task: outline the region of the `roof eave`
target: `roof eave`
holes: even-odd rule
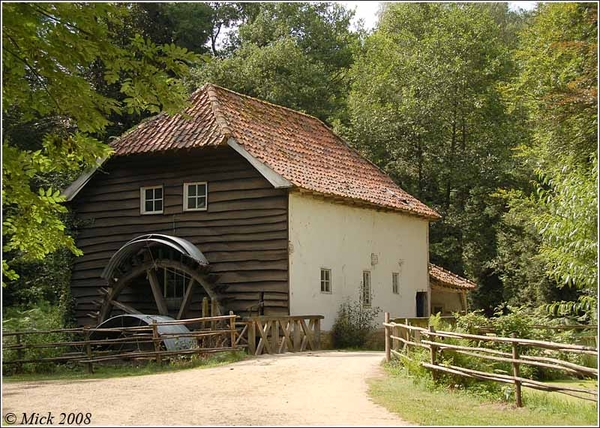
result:
[[[433,215],[418,212],[409,208],[403,209],[402,208],[379,204],[358,198],[353,198],[336,194],[317,191],[299,186],[297,186],[297,190],[301,193],[308,194],[312,196],[321,197],[330,199],[335,203],[345,203],[349,205],[353,205],[359,207],[395,212],[417,217],[425,220],[432,221],[440,219],[432,216]]]
[[[293,183],[288,180],[284,177],[276,172],[263,162],[253,156],[233,138],[227,138],[227,145],[229,146],[248,161],[260,174],[276,188],[288,188],[293,187]]]
[[[65,189],[62,191],[62,195],[66,200],[68,202],[72,201],[83,188],[89,181],[101,166],[105,163],[109,156],[106,156],[102,158],[97,160],[97,165],[89,170],[85,171],[74,181]]]

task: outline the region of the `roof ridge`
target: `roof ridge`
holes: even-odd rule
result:
[[[317,117],[304,112],[292,109],[292,108],[277,104],[258,98],[245,94],[240,93],[232,90],[212,83],[209,83],[204,86],[209,85],[215,87],[230,93],[250,99],[258,102],[264,104],[283,109],[288,110],[288,111],[314,119],[320,122],[324,125],[327,126],[322,120]]]
[[[215,90],[215,85],[209,83],[205,83],[200,90],[205,90],[208,96],[215,120],[223,136],[223,140],[225,141],[234,135],[224,114],[221,110],[220,105],[217,94]]]

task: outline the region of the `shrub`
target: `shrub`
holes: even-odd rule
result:
[[[365,307],[361,301],[351,301],[347,300],[341,304],[335,321],[332,330],[333,343],[335,348],[360,348],[365,347],[369,335],[377,329],[376,318],[382,310],[378,307]]]
[[[64,328],[64,308],[60,305],[53,305],[47,302],[41,302],[31,307],[15,307],[5,308],[3,312],[3,330],[8,332],[13,331],[40,330],[51,330]],[[25,344],[38,345],[62,341],[70,339],[69,335],[62,333],[50,333],[46,334],[30,334],[21,336],[21,343]],[[21,355],[22,359],[33,359],[57,357],[68,351],[68,347],[53,347],[51,348],[29,348],[24,350]],[[51,362],[34,364],[30,363],[23,365],[23,372],[51,372],[55,370],[56,364]],[[16,349],[3,349],[3,360],[8,361],[19,359]],[[3,374],[9,375],[15,372],[16,365],[3,365]],[[15,336],[3,336],[3,346],[15,344]]]
[[[539,310],[505,305],[496,309],[494,317],[486,318],[480,310],[463,315],[455,314],[456,320],[454,326],[444,324],[439,316],[431,316],[428,323],[438,331],[452,331],[471,334],[482,334],[482,330],[492,332],[498,336],[509,337],[514,333],[515,337],[569,343],[576,343],[578,334],[571,330],[560,332],[550,328],[543,328],[559,325],[565,321],[546,316]],[[471,379],[458,375],[437,371],[437,385],[454,389],[467,388],[472,391],[476,391],[478,395],[487,395],[511,401],[513,387],[498,383]],[[511,363],[488,360],[447,350],[438,355],[438,363],[477,370],[485,372],[512,375],[512,367]],[[522,355],[539,356],[549,356],[588,366],[594,367],[597,363],[583,354],[570,354],[530,347],[519,346],[519,351]],[[422,369],[421,362],[429,362],[430,354],[419,348],[410,348],[410,357],[412,361],[404,359],[399,361],[412,375],[428,382],[431,380],[431,372]],[[552,380],[568,377],[564,371],[523,364],[520,367],[520,376],[537,380]],[[512,344],[505,343],[446,337],[444,343],[463,346],[485,348],[512,353]]]

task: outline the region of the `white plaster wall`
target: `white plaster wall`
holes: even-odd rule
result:
[[[443,311],[442,315],[449,315],[453,312],[458,312],[463,310],[462,305],[462,298],[460,293],[456,292],[452,292],[444,291],[437,289],[433,289],[431,292],[431,308],[439,305],[443,306]]]
[[[318,314],[326,316],[321,325],[323,330],[331,330],[340,304],[347,298],[358,300],[363,270],[371,270],[372,306],[379,306],[382,311],[377,322],[383,322],[383,312],[388,311],[394,317],[416,317],[416,291],[429,291],[428,264],[428,221],[417,217],[393,212],[379,212],[374,209],[352,207],[294,192],[289,195],[290,283],[290,315],[307,315]],[[332,294],[320,292],[320,268],[332,269]],[[394,294],[392,290],[392,272],[399,272],[399,294]],[[372,265],[372,253],[377,257],[377,263]]]

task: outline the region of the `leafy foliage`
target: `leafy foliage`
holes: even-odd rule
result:
[[[370,334],[374,332],[377,327],[376,320],[382,309],[378,307],[365,306],[363,300],[363,294],[359,292],[359,299],[354,301],[347,300],[340,305],[332,330],[333,343],[335,348],[360,348],[365,347]]]
[[[497,307],[493,317],[486,317],[481,309],[465,314],[455,314],[456,320],[453,325],[446,323],[438,317],[431,316],[429,323],[439,331],[450,331],[471,334],[493,333],[501,337],[509,337],[513,334],[519,338],[550,341],[564,343],[576,343],[590,345],[586,338],[594,329],[572,330],[567,328],[563,330],[553,328],[577,323],[569,317],[560,316],[556,317],[549,316],[543,308],[532,309],[532,308],[503,305]],[[457,366],[486,372],[512,375],[512,364],[505,362],[493,361],[470,355],[463,354],[447,349],[437,356],[439,363]],[[511,400],[512,388],[501,387],[498,383],[471,379],[461,376],[442,372],[438,372],[437,384],[446,385],[455,389],[477,390],[478,394],[502,397],[507,400]],[[552,357],[594,368],[598,364],[594,359],[582,354],[569,354],[526,346],[522,346],[519,350],[521,355]],[[399,361],[415,376],[422,378],[431,383],[431,372],[420,366],[421,362],[429,362],[430,354],[427,350],[410,348],[410,360],[403,359]],[[523,364],[520,367],[520,376],[536,380],[555,380],[567,377],[563,371],[542,367]],[[506,343],[446,337],[443,343],[469,347],[476,347],[511,353],[513,345]]]
[[[46,303],[38,303],[35,307],[31,308],[20,306],[15,306],[5,309],[3,313],[3,331],[16,331],[47,330],[60,329],[64,327],[63,315],[64,311],[59,305],[53,305]],[[29,348],[22,352],[21,357],[14,349],[3,349],[3,359],[8,361],[20,359],[29,359],[50,358],[60,356],[67,351],[68,347],[52,347],[48,348]],[[31,345],[39,345],[69,340],[68,334],[63,333],[22,335],[20,343]],[[30,364],[26,363],[23,367],[23,372],[51,372],[57,369],[56,363],[48,363]],[[15,364],[3,366],[3,375],[13,374],[16,368]],[[15,336],[3,336],[3,346],[15,344]]]
[[[199,86],[206,82],[219,84],[230,89],[298,110],[304,111],[325,120],[343,117],[347,85],[346,73],[353,60],[353,48],[359,37],[349,29],[352,13],[337,4],[324,2],[316,4],[298,2],[294,3],[261,3],[229,41],[231,54],[194,70],[193,86]]]
[[[499,5],[477,4],[397,4],[386,4],[377,31],[367,39],[351,71],[352,87],[349,99],[350,126],[344,133],[357,148],[394,178],[404,188],[438,210],[444,216],[443,220],[432,225],[430,237],[432,260],[460,274],[465,274],[480,285],[479,293],[474,293],[476,305],[492,308],[502,300],[501,285],[488,264],[496,255],[496,229],[504,209],[502,201],[492,195],[495,190],[512,182],[513,157],[512,148],[516,147],[522,137],[521,110],[510,108],[502,90],[514,75],[515,67],[510,53],[516,39],[508,33],[508,27],[498,25],[498,20],[513,22],[516,29],[521,18]]]
[[[12,115],[12,126],[51,119],[53,124],[33,149],[23,148],[11,138],[11,129],[5,129],[3,144],[3,229],[4,245],[3,274],[10,279],[18,277],[9,265],[10,259],[36,260],[63,247],[80,254],[72,238],[66,234],[61,215],[65,213],[64,198],[57,187],[40,185],[38,178],[54,174],[73,174],[83,169],[93,167],[98,161],[110,155],[110,149],[98,139],[110,124],[109,115],[155,113],[164,110],[171,113],[181,108],[187,99],[185,89],[176,77],[186,75],[190,63],[199,59],[185,49],[172,44],[158,45],[135,33],[125,46],[113,42],[117,34],[123,33],[123,26],[130,11],[127,5],[105,4],[59,3],[53,4],[13,3],[2,5],[3,19],[3,113]],[[89,76],[89,71],[101,64],[103,81],[110,85],[117,84],[124,97],[120,100],[101,94]]]
[[[597,5],[591,4],[542,4],[529,27],[523,32],[522,41],[516,56],[519,61],[520,73],[513,89],[516,101],[526,107],[532,137],[519,147],[519,155],[529,169],[533,184],[531,190],[512,194],[509,200],[511,211],[506,219],[521,218],[525,227],[534,229],[539,236],[538,243],[532,254],[548,276],[557,281],[559,287],[570,285],[596,295],[598,278],[597,257],[597,190],[598,176],[597,137]]]

